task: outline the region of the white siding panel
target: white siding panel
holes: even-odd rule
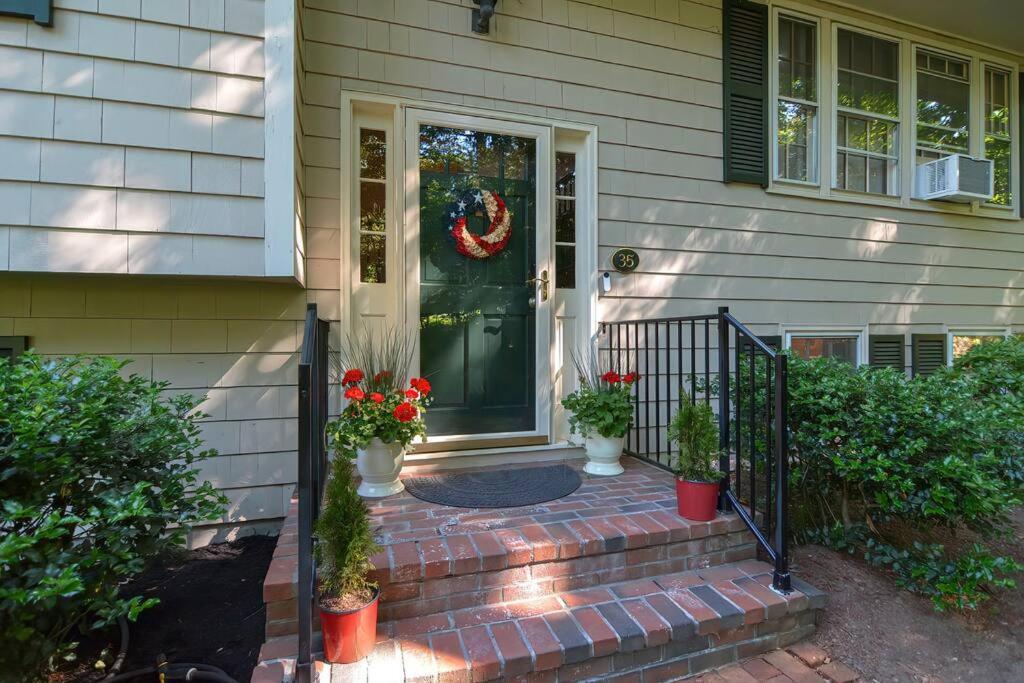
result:
[[[134,59],[135,37],[135,22],[130,20],[91,14],[80,14],[79,18],[80,28],[80,38],[79,51],[83,54],[126,60]]]
[[[9,242],[10,228],[6,227],[0,227],[0,270],[9,269]]]
[[[26,183],[4,182],[0,180],[0,224],[29,224],[31,200],[31,185]]]
[[[42,81],[42,52],[8,47],[0,47],[0,88],[38,91],[41,87]]]
[[[115,228],[116,202],[116,191],[112,189],[36,184],[31,186],[31,205],[30,224],[36,226],[71,228],[90,228],[111,230]]]
[[[95,65],[94,97],[103,99],[136,102],[170,107],[187,108],[190,103],[189,94],[191,73],[178,69],[146,64],[117,62],[97,58]]]
[[[192,189],[190,162],[190,155],[185,152],[128,148],[126,152],[125,165],[125,186],[131,188],[181,191],[186,192]]]
[[[42,89],[47,92],[85,97],[91,97],[93,92],[94,62],[93,58],[52,52],[46,52],[44,58],[42,80]]]
[[[54,137],[58,139],[91,142],[100,142],[102,135],[102,116],[103,106],[100,101],[66,97],[56,97],[54,115]]]
[[[52,137],[53,132],[54,100],[53,95],[47,95],[7,91],[0,91],[0,135],[12,135],[25,137],[46,138]]]
[[[125,152],[123,148],[100,145],[51,141],[45,141],[42,145],[41,155],[40,176],[43,182],[76,184],[90,186],[124,186],[124,162]]]
[[[138,61],[174,66],[179,64],[179,28],[142,22],[137,24],[135,39],[135,53],[134,58]]]
[[[184,26],[188,26],[189,12],[189,5],[188,0],[141,0],[141,18],[148,20]]]
[[[0,137],[0,179],[9,180],[35,181],[39,180],[40,146],[40,140]]]
[[[194,154],[192,158],[192,165],[193,191],[212,194],[239,194],[241,190],[241,160],[236,157],[228,157]]]
[[[10,269],[25,271],[64,272],[127,273],[127,234],[99,233],[74,230],[45,230],[13,227],[10,234],[11,254]]]

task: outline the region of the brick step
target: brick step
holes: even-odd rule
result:
[[[379,643],[370,658],[354,665],[334,666],[334,681],[476,681],[527,677],[531,680],[563,680],[594,679],[644,668],[644,680],[667,680],[716,667],[741,658],[793,643],[813,631],[816,612],[824,606],[824,595],[803,583],[785,598],[770,589],[771,567],[763,562],[746,561],[575,590],[381,623],[378,632]]]

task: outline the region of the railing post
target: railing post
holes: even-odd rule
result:
[[[791,589],[791,579],[788,566],[788,425],[788,372],[786,355],[779,353],[775,359],[775,385],[774,390],[775,426],[775,467],[776,471],[774,549],[776,554],[772,585],[777,592],[788,593]]]
[[[726,316],[729,307],[718,307],[718,367],[719,389],[719,446],[721,450],[719,466],[721,474],[718,509],[724,512],[730,510],[727,495],[730,484],[730,459],[729,454],[730,432],[729,418],[730,412],[729,406],[730,380],[729,328]]]
[[[312,488],[312,465],[310,436],[312,432],[311,397],[312,372],[309,365],[300,364],[299,371],[298,492],[298,564],[297,609],[298,643],[295,678],[298,683],[307,683],[310,679],[312,627],[312,587],[309,579],[312,574],[312,540],[311,535],[313,511]]]

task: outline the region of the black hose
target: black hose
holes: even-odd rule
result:
[[[166,680],[196,680],[219,681],[223,683],[238,683],[233,679],[222,670],[212,665],[189,663],[174,663],[167,665]],[[148,667],[123,673],[110,678],[104,679],[104,683],[116,683],[120,681],[127,681],[146,674],[155,674],[159,669],[155,666]]]
[[[129,645],[129,629],[127,620],[121,615],[118,620],[121,635],[120,648],[119,652],[112,666],[108,675],[104,679],[104,681],[109,681],[114,679],[125,663],[127,652]]]

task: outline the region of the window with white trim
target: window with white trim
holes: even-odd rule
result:
[[[950,329],[947,334],[947,361],[951,366],[955,359],[965,354],[973,348],[981,343],[1003,339],[1009,336],[1009,330],[1005,328],[980,328],[978,329]]]
[[[829,357],[846,361],[856,366],[865,361],[865,334],[862,328],[850,328],[848,329],[795,329],[786,331],[784,338],[785,346],[793,355],[806,359]]]
[[[991,203],[999,205],[1008,206],[1012,205],[1011,163],[1013,146],[1012,142],[1011,111],[1011,73],[1004,69],[986,65],[984,69],[984,125],[985,129],[984,148],[984,156],[994,161],[994,195]]]

